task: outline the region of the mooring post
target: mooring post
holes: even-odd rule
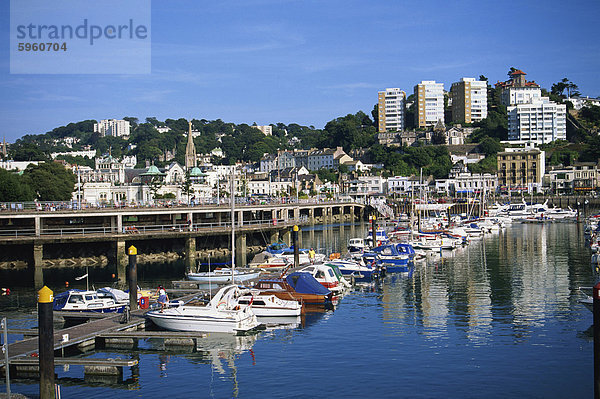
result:
[[[294,249],[294,267],[298,267],[299,265],[299,256],[298,235],[298,230],[299,230],[297,225],[293,225],[292,237]]]
[[[377,242],[376,231],[376,217],[374,214],[371,218],[372,232],[372,248],[374,248],[378,246]]]
[[[593,319],[594,341],[594,399],[600,399],[600,282],[593,287]]]
[[[8,347],[8,331],[7,320],[5,316],[1,321],[1,325],[3,332],[3,343],[2,350],[4,354],[5,366],[6,388],[6,393],[8,398],[10,399],[11,395],[10,382],[10,373]]]
[[[39,355],[40,391],[40,399],[55,399],[55,388],[54,379],[55,375],[54,364],[54,352],[53,313],[53,291],[44,285],[38,292],[38,323],[39,335],[38,339]]]
[[[136,267],[137,249],[133,245],[128,248],[129,262],[129,302],[130,310],[134,310],[138,309],[137,298],[137,267]]]

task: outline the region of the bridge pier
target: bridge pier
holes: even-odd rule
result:
[[[315,224],[315,220],[314,215],[315,211],[314,208],[310,208],[309,211],[309,221],[311,225],[313,225]]]
[[[197,271],[196,260],[196,237],[187,237],[185,244],[185,264],[186,270],[193,271]]]
[[[236,237],[236,250],[235,259],[236,267],[242,267],[247,264],[247,260],[246,256],[247,252],[247,244],[246,246],[247,239],[246,234],[238,234]]]
[[[34,286],[36,290],[41,288],[44,286],[43,269],[43,245],[39,244],[33,244],[33,256],[34,278]]]
[[[291,240],[291,230],[289,229],[285,229],[283,235],[283,239],[282,237],[283,242],[290,246],[292,245]]]
[[[34,219],[35,231],[35,235],[39,237],[41,235],[42,229],[42,224],[41,217],[39,216],[35,216]]]
[[[127,279],[127,265],[126,244],[125,240],[120,239],[116,241],[116,247],[115,260],[116,264],[118,281],[121,283],[126,283]]]
[[[238,212],[237,221],[237,226],[242,227],[243,225],[243,220],[244,222],[243,215],[243,210],[242,210]]]
[[[270,243],[266,244],[268,245],[272,243],[274,243],[278,242],[279,238],[279,232],[276,230],[272,230],[270,236]]]

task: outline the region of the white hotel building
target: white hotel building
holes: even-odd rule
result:
[[[533,81],[527,81],[525,77],[526,73],[520,70],[512,70],[509,81],[496,83],[496,87],[502,87],[502,103],[507,106],[508,120],[508,140],[513,142],[522,143],[545,144],[557,140],[566,140],[566,105],[552,102],[548,97],[542,97],[540,86]]]
[[[386,90],[378,92],[378,131],[382,133],[390,131],[403,131],[405,127],[405,117],[406,93],[398,88],[386,88]]]
[[[437,83],[434,81],[423,81],[414,87],[415,103],[415,124],[417,128],[422,128],[434,126],[440,121],[444,122],[444,87],[443,83]]]
[[[546,96],[528,103],[512,105],[507,107],[508,119],[508,137],[509,141],[530,142],[537,144],[545,144],[557,140],[566,140],[566,106],[563,104],[558,104],[551,101]]]

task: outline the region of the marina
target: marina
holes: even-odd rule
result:
[[[298,319],[246,336],[212,333],[181,333],[147,330],[97,333],[97,342],[75,358],[106,360],[110,358],[134,359],[139,363],[100,384],[90,383],[100,377],[86,372],[82,378],[77,366],[67,370],[57,362],[57,383],[63,385],[62,395],[100,397],[118,392],[119,397],[153,397],[169,393],[174,396],[253,397],[289,397],[327,395],[333,397],[365,397],[376,388],[380,397],[478,397],[477,390],[485,381],[487,397],[577,397],[588,396],[592,390],[592,370],[591,313],[580,303],[577,288],[594,284],[589,262],[591,251],[586,245],[583,225],[575,223],[531,224],[517,223],[451,251],[430,253],[404,273],[389,273],[377,282],[357,285],[342,296],[335,308],[308,312]],[[323,253],[343,252],[350,238],[366,236],[369,224],[329,225],[303,229],[303,243]],[[9,329],[24,335],[9,335],[9,341],[24,338],[38,322],[31,314],[35,301],[25,289],[17,288],[8,296],[0,297],[3,315],[9,315]],[[13,391],[35,396],[36,380],[16,379],[11,386]],[[329,375],[331,383],[317,388],[311,380],[318,374]],[[173,287],[183,283],[180,276],[172,275]],[[111,322],[111,316],[85,324]],[[295,385],[293,393],[283,389],[286,385]],[[142,280],[139,284],[156,285],[155,281]],[[270,377],[277,370],[277,383]]]

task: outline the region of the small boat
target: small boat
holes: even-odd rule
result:
[[[366,248],[365,242],[363,238],[350,238],[348,242],[347,248],[350,253],[359,252],[363,252]]]
[[[165,309],[164,311],[155,310],[145,313],[147,317],[158,326],[167,330],[176,331],[216,332],[231,333],[244,333],[259,328],[260,324],[250,306],[244,307],[239,307],[233,298],[240,293],[237,285],[229,285],[220,289],[207,305],[197,305],[192,301],[177,307]]]
[[[218,268],[213,271],[192,273],[193,272],[187,273],[187,277],[189,280],[209,283],[229,283],[242,282],[259,277],[260,271],[252,270],[254,271],[247,271],[233,270],[230,268]]]
[[[342,291],[346,288],[345,284],[340,282],[333,268],[327,265],[321,263],[307,266],[299,270],[299,272],[308,273],[312,275],[318,282],[326,288],[335,293],[338,293]]]
[[[365,243],[367,246],[374,247],[382,245],[385,245],[389,243],[389,238],[386,233],[384,229],[381,228],[376,230],[376,242],[374,246],[372,235],[372,231],[373,230],[369,229],[367,236],[365,240]]]
[[[329,261],[325,262],[325,264],[330,265],[335,265],[340,271],[342,275],[354,277],[355,280],[369,280],[374,277],[378,276],[378,270],[370,266],[367,266],[358,261],[346,259],[336,259]]]
[[[290,248],[287,244],[278,242],[268,245],[265,251],[267,252],[275,255],[280,254],[286,250]]]
[[[252,264],[249,264],[249,267],[255,268],[268,269],[281,269],[287,267],[290,263],[289,259],[276,256],[271,256],[266,258],[261,262],[256,263]]]
[[[410,244],[399,243],[395,244],[390,244],[374,248],[368,253],[364,255],[365,259],[375,261],[386,269],[386,272],[404,272],[408,271],[408,264],[414,259],[415,253],[413,248]]]
[[[272,294],[282,299],[291,299],[300,300],[303,304],[325,305],[331,303],[333,297],[332,292],[321,285],[312,275],[305,273],[294,272],[284,278],[269,279],[259,280],[254,287],[263,294]]]
[[[75,318],[78,313],[86,312],[101,313],[122,313],[128,303],[116,302],[113,298],[103,297],[99,297],[97,292],[85,290],[72,289],[54,296],[53,309],[55,311],[73,312]]]

